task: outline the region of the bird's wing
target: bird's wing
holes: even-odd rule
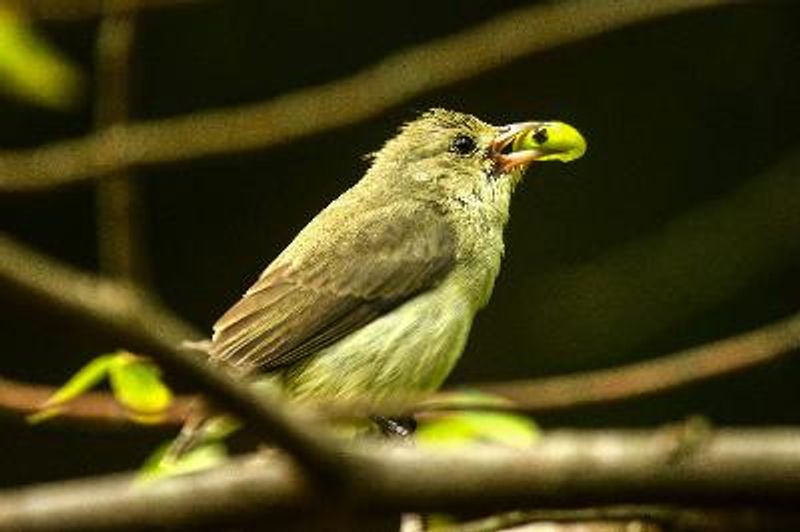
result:
[[[272,264],[240,300],[215,323],[211,352],[214,357],[228,362],[246,371],[257,369],[271,370],[288,365],[321,349],[394,308],[409,298],[439,283],[455,264],[455,236],[447,223],[428,207],[411,210],[382,209],[352,214],[345,225],[334,219],[324,227],[324,241],[305,246],[296,241]],[[293,254],[292,246],[301,250]]]

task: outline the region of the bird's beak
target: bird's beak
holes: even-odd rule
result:
[[[582,156],[586,149],[586,143],[583,137],[577,129],[563,122],[522,122],[497,128],[497,136],[490,145],[491,156],[495,162],[499,171],[505,173],[524,167],[535,161],[559,160],[563,162],[569,162]]]

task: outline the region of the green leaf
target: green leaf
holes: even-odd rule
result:
[[[23,17],[5,5],[0,5],[0,89],[22,100],[39,105],[61,110],[73,107],[79,102],[84,83],[81,73],[75,65],[46,42]]]
[[[41,411],[28,417],[29,422],[36,423],[46,420],[58,414],[62,405],[76,398],[95,386],[105,378],[114,359],[117,354],[106,354],[95,358],[81,368],[42,405]]]
[[[434,447],[459,447],[477,443],[520,448],[531,447],[539,435],[538,426],[529,418],[513,413],[491,410],[467,410],[437,414],[431,419],[420,421],[414,436],[421,446]],[[449,398],[447,402],[459,406],[481,404],[497,406],[509,403],[507,400],[483,394],[461,393]]]
[[[149,360],[124,351],[101,355],[92,360],[78,371],[43,404],[40,412],[28,417],[28,422],[37,423],[53,417],[59,413],[62,406],[95,386],[108,376],[115,399],[127,409],[130,417],[139,422],[144,423],[158,422],[172,402],[172,394],[168,387],[162,382],[159,369]]]
[[[159,368],[148,360],[128,353],[119,353],[113,359],[109,368],[109,375],[111,387],[115,398],[123,405],[141,422],[158,421],[158,416],[166,411],[172,401],[172,394],[168,387],[163,383]]]

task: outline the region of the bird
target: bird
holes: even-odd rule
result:
[[[508,221],[512,195],[531,163],[552,160],[569,161],[582,157],[587,143],[575,127],[556,121],[530,121],[494,126],[466,113],[434,108],[405,123],[381,149],[367,157],[372,162],[363,177],[315,216],[266,268],[239,300],[216,321],[207,350],[211,360],[246,378],[265,377],[292,400],[325,402],[358,398],[377,400],[433,391],[443,383],[464,350],[476,313],[489,302],[505,251],[503,233]]]

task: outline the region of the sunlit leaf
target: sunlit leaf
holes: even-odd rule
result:
[[[42,405],[41,411],[28,417],[29,422],[36,423],[46,420],[58,414],[61,406],[70,401],[75,399],[95,386],[105,378],[114,359],[117,354],[106,354],[93,359],[79,370]]]
[[[173,398],[172,391],[162,382],[159,369],[149,360],[124,351],[98,356],[80,369],[42,405],[42,410],[28,417],[28,422],[37,423],[56,416],[64,405],[92,388],[108,377],[114,397],[126,410],[128,415],[134,420],[141,423],[150,423],[159,422],[170,405]]]
[[[130,411],[140,422],[158,421],[160,414],[164,413],[171,403],[173,394],[163,382],[158,367],[148,360],[126,353],[120,353],[112,361],[109,368],[109,375],[111,387],[116,399]]]
[[[7,6],[0,4],[0,89],[19,99],[35,104],[56,109],[69,109],[79,102],[84,82],[81,73],[75,65],[45,41],[24,18]]]

